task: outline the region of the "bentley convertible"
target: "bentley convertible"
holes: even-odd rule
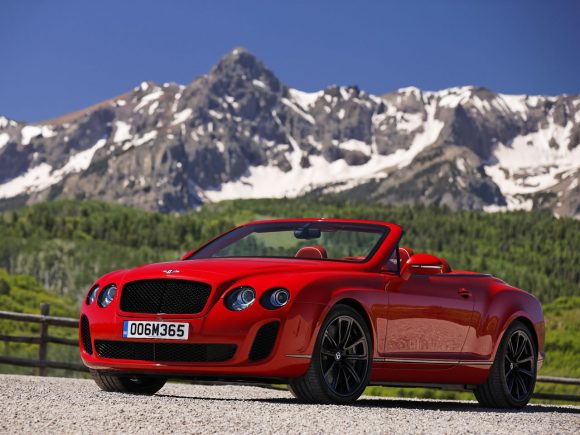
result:
[[[135,394],[154,394],[171,378],[237,382],[287,383],[294,396],[305,403],[353,403],[368,385],[439,387],[473,391],[478,401],[485,407],[520,408],[529,402],[544,355],[544,323],[541,305],[532,295],[490,275],[452,269],[445,259],[400,246],[403,230],[396,224],[372,221],[332,219],[287,219],[255,222],[239,226],[187,254],[179,261],[148,265],[108,273],[97,280],[89,290],[81,311],[79,336],[81,356],[100,389]]]

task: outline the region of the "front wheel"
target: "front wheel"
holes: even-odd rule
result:
[[[304,376],[290,381],[289,388],[293,395],[300,400],[309,403],[332,403],[343,404],[355,402],[365,389],[369,379],[373,350],[371,334],[365,320],[355,309],[345,305],[338,305],[333,307],[321,326],[317,339],[309,368]]]
[[[117,392],[140,395],[152,395],[159,391],[166,383],[166,378],[157,376],[127,375],[112,374],[102,373],[96,370],[89,370],[96,384],[104,391],[111,392]]]
[[[474,392],[479,403],[483,406],[497,408],[521,408],[529,402],[535,386],[537,367],[537,352],[535,343],[528,327],[522,323],[517,321],[512,323],[505,333],[499,348],[486,383],[477,387]]]

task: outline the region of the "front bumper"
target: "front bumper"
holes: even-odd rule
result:
[[[232,312],[219,301],[204,316],[172,315],[168,316],[131,313],[130,317],[119,314],[112,306],[102,309],[95,304],[84,306],[81,315],[87,317],[90,331],[90,349],[81,343],[81,357],[86,366],[92,369],[136,373],[153,373],[178,376],[197,376],[255,378],[292,378],[304,375],[308,367],[317,330],[317,324],[324,306],[318,304],[294,303],[279,310],[267,310],[256,303],[244,311]],[[102,340],[124,342],[130,346],[134,343],[157,343],[211,345],[219,344],[236,345],[234,356],[225,361],[209,362],[168,361],[113,358],[107,358],[100,355],[95,343]],[[123,323],[126,320],[189,322],[189,336],[187,340],[133,339],[123,338]],[[256,360],[256,354],[252,355],[252,349],[260,328],[274,322],[280,323],[270,351]],[[79,330],[79,339],[83,344],[83,334]]]

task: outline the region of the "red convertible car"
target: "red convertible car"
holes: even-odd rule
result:
[[[490,275],[451,269],[446,260],[399,246],[404,231],[396,224],[372,221],[332,219],[288,219],[250,223],[237,227],[184,256],[180,261],[148,265],[112,272],[98,279],[89,291],[82,309],[79,334],[81,357],[102,390],[141,394],[155,394],[169,378],[286,383],[300,401],[320,403],[349,403],[358,399],[367,385],[420,386],[472,390],[480,403],[486,407],[519,408],[529,402],[544,355],[544,320],[540,303],[530,294]]]

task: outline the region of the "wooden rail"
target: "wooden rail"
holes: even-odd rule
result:
[[[7,356],[0,356],[0,364],[4,364],[28,367],[35,367],[39,376],[45,376],[47,368],[63,369],[84,372],[89,371],[83,364],[77,363],[51,361],[47,360],[48,344],[51,343],[75,347],[78,347],[78,340],[66,338],[56,337],[49,335],[49,326],[53,326],[78,329],[79,323],[77,319],[50,316],[50,304],[41,304],[41,314],[39,315],[0,311],[0,319],[30,323],[40,323],[40,333],[38,337],[24,336],[20,336],[0,335],[0,341],[7,342],[18,343],[37,344],[39,347],[38,360]]]
[[[0,341],[18,343],[39,344],[38,360],[4,356],[0,356],[0,364],[5,364],[29,367],[36,367],[40,376],[46,376],[46,368],[52,368],[88,372],[87,368],[82,364],[76,363],[47,361],[47,349],[49,343],[78,347],[78,340],[51,336],[48,332],[48,326],[64,327],[77,329],[80,322],[76,319],[50,316],[50,304],[41,304],[41,315],[39,315],[0,311],[0,319],[24,322],[41,323],[40,335],[36,337],[0,335]],[[537,376],[537,382],[580,386],[580,379],[546,376]],[[564,394],[534,393],[533,398],[551,400],[574,401],[580,402],[580,395]]]

